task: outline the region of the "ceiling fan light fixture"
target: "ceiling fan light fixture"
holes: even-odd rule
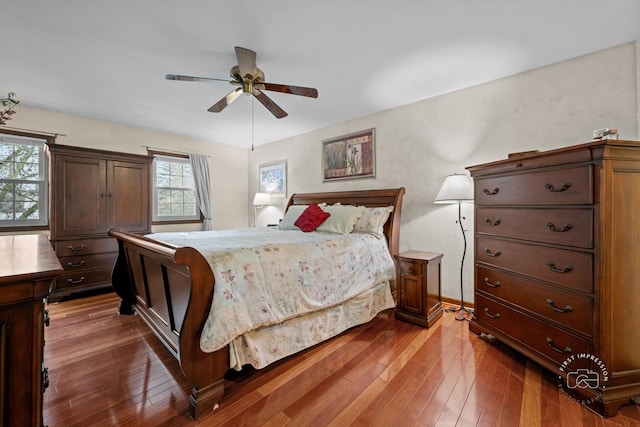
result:
[[[215,78],[199,77],[170,74],[165,75],[166,80],[191,81],[224,81],[238,87],[224,97],[207,110],[210,112],[220,112],[236,99],[241,92],[255,97],[277,118],[287,117],[287,113],[280,107],[262,91],[266,90],[314,98],[317,98],[318,94],[316,89],[312,88],[271,83],[264,82],[264,73],[256,66],[256,54],[254,51],[240,47],[235,47],[235,50],[238,63],[230,69],[230,74],[231,80]]]

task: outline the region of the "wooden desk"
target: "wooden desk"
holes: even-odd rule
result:
[[[44,326],[48,319],[45,315],[44,300],[48,296],[52,279],[63,271],[46,235],[16,235],[14,236],[0,236],[0,426],[42,426],[42,394],[48,382],[46,369],[43,364]]]

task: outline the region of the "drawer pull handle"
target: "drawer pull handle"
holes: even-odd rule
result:
[[[43,368],[41,373],[42,379],[42,392],[44,393],[47,388],[48,388],[50,384],[48,372],[48,368],[44,367]]]
[[[550,222],[546,224],[546,225],[548,229],[554,232],[562,232],[569,231],[574,226],[571,224],[567,224],[559,228],[554,225],[554,224]]]
[[[77,247],[71,246],[72,245],[68,246],[68,250],[73,251],[79,251],[85,249],[85,245],[81,245]]]
[[[67,279],[68,283],[73,284],[78,284],[83,282],[86,278],[83,276],[76,280],[72,279]]]
[[[489,190],[485,188],[486,189],[483,189],[484,194],[491,196],[491,195],[495,195],[499,192],[499,188],[496,188],[492,191]]]
[[[484,310],[487,316],[493,319],[497,319],[501,317],[500,313],[491,314],[489,311],[490,310],[486,307],[485,306]]]
[[[490,249],[486,248],[485,247],[485,251],[488,256],[493,257],[497,257],[501,255],[501,251],[499,250],[495,252],[492,252]]]
[[[49,312],[48,310],[44,310],[44,314],[43,319],[44,325],[48,327],[49,325],[50,327],[50,319]]]
[[[560,308],[554,305],[553,301],[551,299],[547,299],[546,302],[549,308],[553,310],[554,311],[561,313],[569,312],[574,311],[572,307],[568,305],[563,308]]]
[[[486,225],[492,226],[496,226],[500,224],[501,222],[500,218],[493,221],[488,218],[485,218],[484,221]]]
[[[554,345],[553,340],[547,336],[546,341],[549,347],[555,351],[562,354],[567,353],[572,353],[572,349],[568,346],[563,349],[558,347]]]
[[[571,265],[567,265],[562,268],[563,269],[556,268],[553,262],[549,261],[548,263],[547,261],[547,265],[550,270],[557,273],[565,273],[569,272],[573,270],[573,268]]]
[[[501,283],[498,281],[494,283],[493,283],[489,280],[490,279],[486,277],[485,276],[484,281],[489,287],[496,288],[501,286]]]
[[[555,188],[552,184],[548,183],[545,186],[546,189],[551,192],[560,192],[568,190],[571,186],[572,185],[570,182],[566,182],[568,183],[563,184],[563,186],[559,188]]]
[[[75,268],[83,266],[85,263],[85,261],[80,261],[79,263],[75,263],[69,262],[66,264],[70,267]]]

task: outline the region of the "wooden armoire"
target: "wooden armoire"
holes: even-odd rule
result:
[[[620,407],[640,398],[640,141],[604,140],[552,150],[511,156],[507,159],[467,168],[475,181],[475,311],[469,331],[490,334],[558,375],[560,390],[603,416],[614,416]]]
[[[55,280],[49,300],[56,301],[73,293],[110,286],[112,269],[117,255],[117,242],[107,234],[109,229],[115,227],[134,232],[146,233],[150,232],[151,217],[150,208],[150,165],[153,158],[146,156],[52,144],[48,146],[51,154],[51,211],[50,240],[65,271]]]

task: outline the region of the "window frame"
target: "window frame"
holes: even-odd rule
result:
[[[7,220],[0,219],[0,232],[7,232],[37,230],[45,230],[49,228],[50,207],[49,204],[49,188],[50,184],[49,173],[49,158],[47,145],[55,142],[55,137],[36,134],[28,132],[12,131],[4,129],[0,129],[0,139],[8,143],[26,145],[37,146],[39,150],[38,168],[39,174],[39,179],[35,180],[26,180],[2,179],[3,182],[17,182],[38,183],[39,191],[38,209],[40,213],[40,219],[18,220],[15,219]]]
[[[171,189],[175,187],[158,187],[157,168],[157,160],[160,160],[191,165],[188,156],[170,153],[154,152],[152,154],[154,158],[152,164],[152,224],[158,225],[165,224],[202,223],[203,218],[197,203],[197,191],[195,187],[195,180],[193,187],[176,187],[174,188],[187,189],[192,188],[195,194],[195,203],[196,215],[181,216],[177,215],[171,216],[158,216],[158,189],[163,188]]]

